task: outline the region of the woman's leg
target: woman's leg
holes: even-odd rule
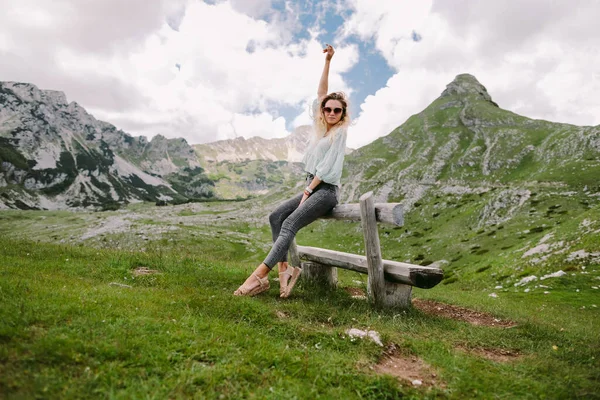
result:
[[[319,217],[329,212],[337,203],[337,188],[333,186],[325,184],[320,189],[315,191],[299,209],[306,207],[302,216],[300,212],[295,214],[293,213],[286,219],[282,227],[280,234],[269,255],[275,257],[283,257],[283,262],[279,262],[280,298],[287,298],[291,293],[302,271],[299,266],[288,268],[288,264],[286,258],[289,248],[298,230],[311,223]],[[283,255],[275,253],[280,245],[284,250]],[[264,262],[265,266],[269,261]],[[308,201],[312,198],[312,201]]]
[[[278,206],[269,216],[269,220],[272,233],[273,242],[275,242],[280,232],[283,222],[298,206],[302,197],[302,194],[300,194]],[[278,272],[281,273],[286,271],[288,267],[287,257],[287,253],[281,262],[278,263]]]
[[[279,205],[269,216],[269,220],[272,233],[272,238],[273,242],[275,242],[280,233],[281,228],[284,221],[291,215],[293,211],[297,209],[300,203],[302,197],[302,193],[292,198]],[[280,271],[287,269],[280,264],[279,267]],[[287,261],[287,253],[281,261],[283,262]]]
[[[300,194],[280,204],[269,216],[269,221],[272,233],[273,241],[275,242],[280,232],[283,222],[298,206],[302,198],[302,194]],[[241,295],[246,291],[255,289],[261,287],[261,279],[266,278],[271,269],[263,263],[261,263],[234,294]],[[277,264],[279,272],[284,272],[287,268],[287,262],[285,258]]]
[[[271,268],[277,263],[284,260],[292,241],[299,229],[311,223],[320,217],[331,211],[337,203],[337,194],[335,190],[331,185],[327,185],[316,191],[300,206],[295,210],[286,218],[281,227],[280,232],[271,250],[263,263],[266,267]]]
[[[329,212],[337,203],[337,193],[335,187],[328,185],[324,185],[320,190],[316,190],[301,206],[296,208],[283,222],[280,227],[277,227],[277,218],[273,217],[272,232],[275,224],[275,229],[279,229],[279,233],[271,250],[264,262],[260,264],[234,294],[239,295],[244,295],[247,291],[258,290],[261,288],[268,288],[268,282],[266,283],[266,277],[274,265],[279,263],[279,271],[282,272],[287,269],[287,263],[285,260],[290,245],[298,230],[314,221]],[[279,206],[283,209],[285,204],[291,203],[298,198],[298,204],[302,196],[300,195]]]

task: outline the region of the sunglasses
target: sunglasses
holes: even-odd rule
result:
[[[325,114],[328,114],[332,112],[332,110],[335,114],[339,114],[342,113],[343,109],[341,108],[333,108],[333,109],[329,107],[325,107],[322,109]]]

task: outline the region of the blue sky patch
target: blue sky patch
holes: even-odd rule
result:
[[[375,94],[376,91],[386,86],[387,82],[395,73],[390,67],[379,51],[375,50],[374,44],[371,42],[355,41],[354,43],[358,45],[360,57],[358,63],[349,71],[342,75],[350,87],[354,90],[351,94],[350,98],[351,104],[351,112],[354,117],[358,116],[359,107],[364,101],[367,96]]]
[[[276,20],[283,21],[287,18],[297,18],[297,24],[294,28],[292,41],[296,43],[310,39],[309,30],[318,29],[320,33],[317,39],[323,47],[328,43],[337,46],[344,44],[354,44],[358,47],[359,59],[356,65],[342,76],[352,90],[350,94],[350,112],[356,118],[360,110],[360,106],[368,95],[374,95],[376,91],[386,86],[387,82],[395,73],[377,49],[372,39],[365,41],[352,36],[343,43],[339,40],[342,35],[341,30],[345,22],[353,12],[351,8],[346,8],[340,13],[336,11],[333,3],[326,3],[318,1],[313,1],[290,3],[295,15],[287,9],[285,0],[274,0],[271,4],[271,12],[261,18],[270,23]],[[268,111],[275,118],[284,117],[286,121],[286,129],[292,132],[294,119],[300,114],[304,112],[303,105],[291,106],[279,104],[271,104]],[[256,43],[249,41],[246,47],[247,53],[254,53],[256,49]],[[411,39],[416,42],[422,39],[421,35],[414,30],[411,35]],[[209,4],[214,4],[216,0],[203,0]],[[330,91],[339,90],[339,88],[329,87]],[[335,61],[331,69],[335,70]],[[314,82],[318,82],[317,76]]]

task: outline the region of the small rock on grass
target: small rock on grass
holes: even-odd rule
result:
[[[515,287],[524,285],[530,282],[534,281],[538,279],[537,276],[533,275],[529,276],[528,276],[522,279],[517,283],[514,284]]]
[[[556,272],[551,274],[545,275],[540,278],[540,280],[544,280],[548,278],[552,278],[559,277],[566,275],[567,275],[564,271],[560,270]]]
[[[110,286],[114,286],[128,288],[133,288],[132,286],[120,283],[114,282],[109,283]]]
[[[351,328],[346,331],[346,334],[352,338],[358,337],[361,338],[368,337],[374,342],[378,345],[383,347],[383,343],[382,343],[378,332],[370,330],[366,331],[361,330],[356,328]]]

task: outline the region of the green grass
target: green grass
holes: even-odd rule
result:
[[[599,310],[589,305],[597,301],[597,293],[588,287],[575,294],[570,283],[554,288],[552,296],[503,293],[497,300],[468,285],[442,285],[430,290],[416,290],[414,295],[466,306],[514,320],[520,325],[511,329],[484,327],[428,315],[416,310],[405,312],[372,309],[365,301],[353,299],[342,288],[328,294],[300,285],[289,300],[280,300],[275,280],[269,293],[255,298],[237,298],[230,295],[255,265],[246,263],[233,252],[225,263],[219,255],[218,242],[205,242],[203,252],[189,251],[184,243],[169,246],[150,242],[145,252],[90,248],[8,239],[0,244],[0,394],[9,398],[78,398],[101,397],[124,398],[378,398],[574,398],[592,398],[600,393],[600,369]],[[370,368],[383,355],[383,349],[368,341],[350,341],[343,332],[350,327],[377,329],[386,344],[393,344],[428,363],[445,385],[430,389],[414,388],[391,377],[376,375]],[[510,363],[494,362],[459,349],[466,348],[510,349],[523,355]],[[340,286],[356,286],[355,280],[365,281],[366,276],[342,271]],[[160,274],[133,278],[132,271],[141,266],[159,270]],[[114,286],[110,283],[127,284],[132,288]]]
[[[366,301],[352,298],[344,288],[365,288],[367,275],[340,270],[338,289],[327,294],[300,283],[289,300],[278,299],[278,283],[272,280],[270,292],[253,299],[232,297],[232,293],[268,252],[271,234],[264,213],[273,206],[263,197],[237,203],[219,202],[162,207],[139,203],[117,212],[1,211],[0,220],[0,398],[220,398],[470,398],[599,398],[600,389],[600,299],[600,268],[590,259],[568,262],[564,259],[573,249],[600,252],[598,204],[580,193],[569,196],[555,196],[551,189],[537,188],[527,202],[504,223],[479,225],[479,217],[485,205],[494,201],[500,189],[480,194],[424,196],[406,217],[405,227],[379,226],[383,258],[420,263],[444,260],[445,281],[431,290],[414,289],[413,296],[458,305],[518,322],[510,329],[479,326],[423,313],[416,308],[409,311],[373,309]],[[349,340],[344,333],[349,328],[378,330],[386,346],[395,344],[401,353],[421,358],[437,376],[438,385],[429,389],[375,373],[372,368],[384,355],[384,349],[368,341]],[[362,231],[359,223],[325,220],[300,230],[297,243],[356,253],[363,253]],[[568,250],[534,264],[522,254],[551,233],[547,243],[564,243]],[[80,236],[118,217],[130,222],[127,232],[103,232],[83,241]],[[480,348],[510,351],[521,355],[508,363],[488,360],[473,351]],[[523,288],[514,286],[523,276],[551,273],[561,269],[569,273],[566,277],[535,282]],[[160,274],[133,278],[132,271],[140,266],[158,270]]]

